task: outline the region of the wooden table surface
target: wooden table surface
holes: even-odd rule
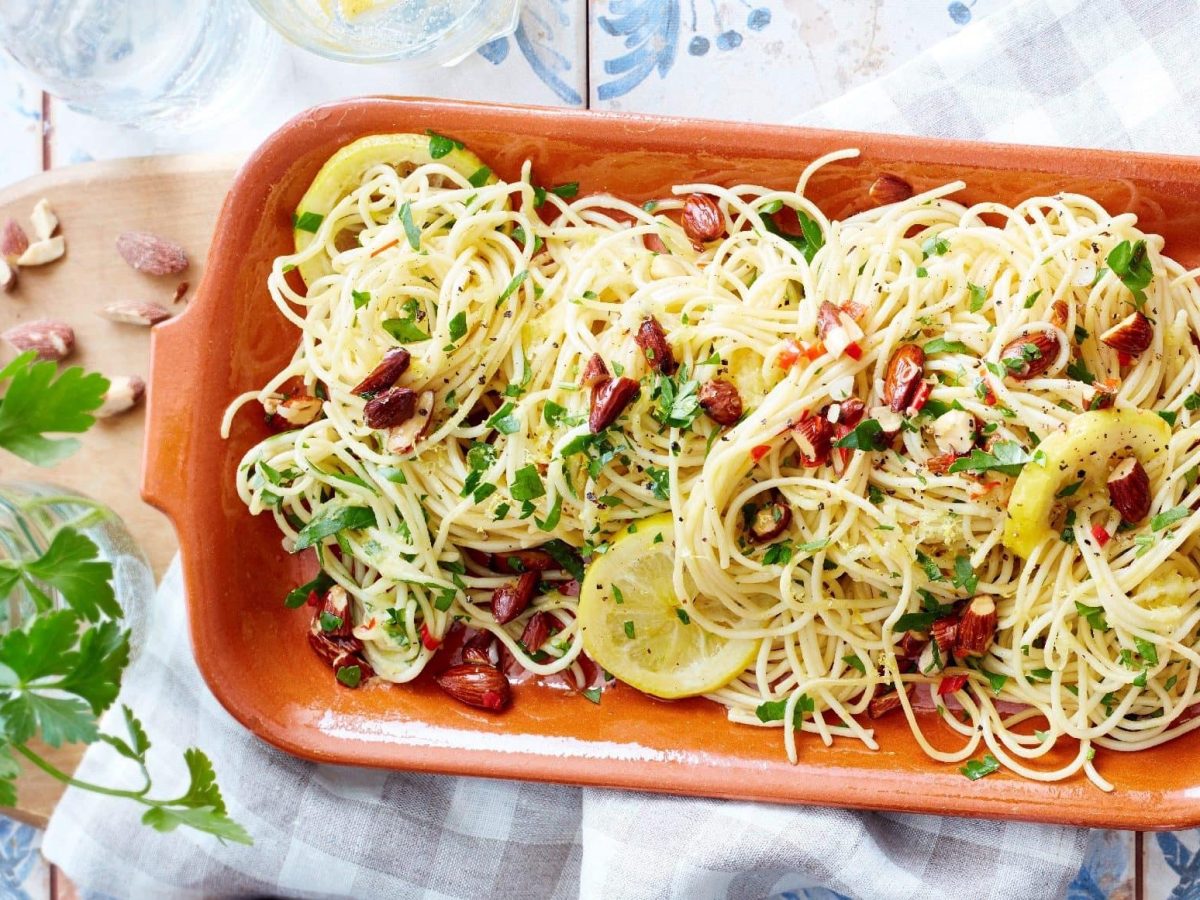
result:
[[[163,230],[187,245],[194,262],[185,279],[196,285],[216,209],[233,162],[290,116],[315,103],[357,94],[391,93],[782,122],[888,71],[976,20],[1009,4],[1002,0],[526,0],[517,34],[494,41],[453,69],[406,74],[392,66],[356,66],[323,60],[279,43],[261,55],[265,83],[236,116],[201,132],[140,132],[105,124],[77,113],[44,93],[0,53],[0,187],[45,171],[68,236],[68,259],[28,278],[19,299],[0,298],[0,323],[39,311],[69,311],[81,320],[79,361],[117,372],[144,367],[147,338],[90,316],[90,307],[125,293],[169,298],[171,289],[131,272],[110,251],[115,232],[167,215]],[[1142,837],[1120,832],[1097,832],[1077,886],[1077,897],[1163,897],[1200,879],[1200,832]],[[174,536],[162,518],[137,500],[136,448],[140,445],[141,413],[87,434],[81,454],[52,475],[109,501],[129,522],[159,574],[172,556]],[[22,819],[43,823],[60,793],[56,786],[22,778]],[[93,189],[111,177],[154,190],[150,201],[131,190],[108,194],[108,203],[82,203],[75,187],[81,177]],[[61,173],[59,169],[87,161],[197,152],[233,154],[220,159],[169,159]],[[22,881],[30,896],[70,896],[60,874],[41,864]],[[0,212],[26,214],[36,188],[19,185],[0,192]],[[6,458],[1,476],[14,471]]]

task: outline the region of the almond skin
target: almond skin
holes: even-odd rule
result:
[[[915,344],[902,344],[893,354],[886,368],[883,390],[883,401],[889,408],[898,413],[908,408],[917,392],[924,373],[925,354],[922,348]]]
[[[1060,343],[1056,333],[1049,331],[1038,331],[1014,339],[1004,346],[1000,354],[1000,362],[1005,368],[1007,375],[1021,381],[1028,380],[1039,376],[1047,371],[1057,359],[1060,349]]]
[[[530,571],[522,573],[517,581],[503,585],[494,591],[491,600],[492,613],[497,624],[505,624],[515,619],[525,611],[532,599],[540,581],[540,577],[538,571]]]
[[[6,341],[19,353],[34,351],[38,360],[59,361],[70,355],[75,346],[75,334],[71,326],[63,322],[55,320],[36,320],[14,326],[3,332],[0,336]]]
[[[882,173],[876,179],[869,189],[868,194],[873,203],[881,206],[904,201],[912,197],[914,193],[913,187],[905,180],[890,173]]]
[[[864,402],[855,397],[851,397],[839,403],[838,423],[850,429],[856,427],[861,421],[865,413],[866,408]]]
[[[792,510],[780,500],[774,499],[769,502],[757,508],[751,520],[747,537],[753,543],[763,543],[773,540],[781,535],[790,525],[792,518]]]
[[[823,301],[818,308],[817,319],[817,329],[820,339],[825,339],[833,328],[841,326],[840,315],[842,311],[836,306],[828,301]]]
[[[959,619],[955,616],[947,616],[934,621],[930,629],[931,637],[936,644],[943,659],[950,658],[956,647],[959,625]]]
[[[995,599],[989,595],[978,595],[972,599],[963,612],[958,624],[955,652],[960,658],[981,655],[987,651],[994,639],[997,623],[997,612]]]
[[[117,237],[116,248],[120,256],[133,268],[144,273],[157,276],[181,273],[188,268],[189,262],[186,252],[182,246],[172,241],[147,232],[127,231]]]
[[[559,570],[563,567],[548,552],[537,549],[527,549],[510,551],[491,555],[486,567],[498,572],[519,574],[531,571],[535,572]]]
[[[728,427],[737,423],[743,412],[743,405],[737,386],[725,379],[714,378],[702,385],[698,393],[699,403],[709,417],[719,424]]]
[[[393,386],[409,367],[411,357],[409,351],[403,348],[394,348],[386,353],[379,364],[358,384],[350,391],[368,399]]]
[[[336,673],[341,668],[355,666],[360,669],[360,685],[375,674],[372,668],[361,655],[362,647],[361,641],[354,637],[334,637],[323,632],[315,616],[309,629],[309,645]]]
[[[1138,459],[1132,456],[1121,459],[1107,479],[1110,503],[1126,522],[1133,523],[1139,522],[1148,515],[1151,503],[1151,493],[1148,475]]]
[[[10,218],[5,221],[0,233],[0,254],[9,264],[16,264],[18,259],[24,254],[30,244],[27,234],[21,226],[14,219]]]
[[[599,433],[614,423],[629,404],[639,393],[640,387],[637,381],[624,377],[603,380],[592,388],[591,407],[589,418],[589,430],[593,433]]]
[[[1099,336],[1101,342],[1121,352],[1134,356],[1139,355],[1147,350],[1153,342],[1154,331],[1152,323],[1141,311],[1135,311]]]
[[[636,343],[642,350],[651,369],[667,375],[673,375],[677,368],[677,363],[672,352],[661,324],[655,317],[649,316],[642,320],[635,338]]]
[[[463,663],[449,668],[436,678],[438,686],[454,699],[466,705],[490,711],[500,711],[511,702],[511,690],[508,678],[494,666],[471,663]]]
[[[388,429],[398,426],[412,418],[416,412],[418,401],[418,392],[408,387],[392,386],[376,395],[364,405],[364,420],[368,427],[375,429]]]
[[[687,236],[695,243],[706,243],[717,239],[725,234],[725,223],[719,207],[715,200],[710,196],[698,193],[689,195],[685,202],[682,218],[682,225]]]
[[[102,317],[114,322],[145,327],[151,327],[171,317],[171,312],[159,304],[148,302],[130,301],[110,304],[104,307],[100,313]]]
[[[592,388],[600,382],[609,378],[609,371],[607,366],[600,354],[594,352],[586,365],[581,376],[581,386],[585,388]]]
[[[405,455],[412,452],[416,443],[426,432],[432,419],[434,395],[433,391],[423,391],[418,395],[414,412],[404,421],[387,429],[385,443],[387,451],[394,454]]]
[[[351,620],[349,598],[346,590],[339,585],[333,585],[323,596],[320,604],[314,611],[315,624],[323,633],[332,637],[342,638],[351,637],[353,629],[353,624]],[[321,617],[323,613],[340,619],[340,623],[335,629],[325,630],[321,623]]]

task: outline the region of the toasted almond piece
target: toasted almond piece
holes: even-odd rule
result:
[[[640,387],[637,381],[624,377],[601,380],[592,388],[589,418],[589,430],[593,433],[598,433],[613,424],[625,409],[639,393]]]
[[[853,316],[844,309],[836,306],[827,301],[823,301],[818,309],[817,318],[817,331],[826,350],[832,357],[838,357],[853,343],[863,338],[864,334]]]
[[[313,395],[299,394],[278,401],[274,411],[274,415],[292,427],[299,427],[309,424],[317,419],[322,409],[322,401]],[[264,403],[264,409],[268,404]]]
[[[918,389],[924,374],[925,355],[923,349],[915,344],[902,344],[896,349],[888,363],[885,373],[882,397],[883,401],[892,411],[899,413],[910,406]]]
[[[793,427],[790,433],[800,450],[802,464],[806,467],[818,467],[829,462],[834,438],[834,428],[826,416],[813,415],[806,412]]]
[[[393,386],[408,368],[411,360],[409,350],[402,348],[394,348],[386,352],[379,364],[358,384],[352,388],[350,392],[369,398]]]
[[[940,651],[935,641],[930,641],[922,651],[917,664],[918,671],[923,674],[932,674],[943,671],[947,664],[947,659]]]
[[[172,297],[171,304],[177,304],[184,298],[190,286],[187,281],[180,281],[177,285]]]
[[[59,220],[51,208],[46,198],[41,198],[36,203],[31,214],[31,222],[34,233],[39,240],[46,240],[53,236],[59,225]]]
[[[453,698],[466,705],[491,711],[500,711],[511,701],[511,691],[508,679],[500,670],[493,666],[470,663],[463,663],[449,668],[436,678],[438,686]]]
[[[44,265],[54,261],[62,257],[65,251],[65,242],[63,236],[59,235],[30,244],[17,260],[17,264],[24,267]]]
[[[18,276],[16,267],[10,264],[2,257],[0,257],[0,291],[6,292],[10,292],[14,290],[17,284]]]
[[[525,611],[531,601],[540,581],[540,574],[536,571],[528,571],[521,574],[516,581],[502,585],[492,593],[491,606],[494,618],[498,624],[506,624],[516,618]]]
[[[1135,311],[1099,336],[1101,342],[1121,352],[1134,356],[1144,353],[1153,343],[1154,330],[1152,323],[1141,311]]]
[[[1050,312],[1050,321],[1053,326],[1064,329],[1068,321],[1069,313],[1069,307],[1065,300],[1059,299],[1052,304]]]
[[[888,406],[876,406],[869,409],[869,417],[879,422],[883,436],[889,439],[899,432],[903,425],[904,418],[900,413],[893,410]]]
[[[98,315],[111,321],[127,324],[149,327],[159,323],[171,317],[170,311],[156,303],[140,301],[129,301],[110,304],[102,309]]]
[[[323,597],[321,602],[314,610],[313,615],[317,625],[326,634],[333,637],[347,638],[353,636],[353,624],[351,619],[349,597],[347,591],[340,585],[332,585]],[[332,629],[326,629],[320,618],[323,613],[335,617],[341,621]]]
[[[1060,352],[1060,341],[1056,332],[1043,330],[1032,332],[1014,339],[1005,345],[1000,352],[1000,362],[1005,368],[1007,375],[1018,380],[1029,380],[1046,372],[1055,362]]]
[[[432,419],[434,392],[426,390],[420,393],[417,399],[415,412],[404,422],[388,429],[386,433],[385,446],[388,452],[399,455],[405,455],[412,452],[416,443],[425,433]]]
[[[748,532],[748,538],[753,543],[763,543],[773,540],[781,535],[788,527],[792,520],[792,512],[789,506],[777,498],[773,498],[767,503],[757,508],[752,518]]]
[[[20,353],[34,350],[39,360],[59,361],[71,354],[75,344],[75,333],[71,326],[63,322],[55,320],[36,320],[17,325],[7,330],[0,336]]]
[[[108,418],[130,410],[139,403],[144,396],[146,388],[144,380],[137,376],[115,376],[110,379],[110,386],[104,397],[101,406],[95,411],[94,415],[99,418]]]
[[[528,653],[532,654],[537,652],[549,636],[550,628],[554,621],[547,612],[535,612],[527,622],[520,638],[520,642]]]
[[[418,395],[416,391],[410,388],[401,386],[392,386],[376,395],[364,405],[364,421],[367,426],[374,429],[387,429],[400,426],[416,414]]]
[[[868,705],[867,714],[870,719],[877,719],[902,706],[901,694],[895,690],[885,694],[873,696]],[[912,686],[906,685],[903,696],[911,698]]]
[[[3,227],[0,231],[0,255],[11,264],[16,264],[21,255],[28,249],[30,242],[23,228],[14,219],[10,218],[4,222]]]
[[[682,217],[682,226],[689,239],[700,244],[715,240],[725,234],[725,221],[716,200],[709,195],[696,193],[689,195],[685,202]]]
[[[868,193],[871,200],[878,205],[887,205],[903,201],[912,197],[914,193],[912,185],[904,179],[886,172],[879,175],[869,189]]]
[[[698,401],[708,416],[720,425],[728,427],[737,423],[743,412],[743,405],[737,386],[730,381],[720,378],[713,378],[703,384],[698,393]]]
[[[997,623],[997,611],[994,597],[984,594],[973,598],[963,612],[958,624],[955,652],[961,657],[982,655],[986,652],[994,640]]]
[[[678,366],[661,324],[654,316],[648,316],[643,319],[635,336],[635,341],[642,350],[651,369],[669,375],[674,374]]]
[[[172,241],[147,232],[127,231],[118,236],[116,246],[119,255],[134,269],[152,275],[178,274],[186,269],[189,263],[186,252],[182,246]]]
[[[1124,521],[1131,523],[1139,522],[1148,515],[1151,504],[1151,494],[1149,478],[1144,468],[1136,457],[1129,456],[1119,462],[1107,479],[1107,484],[1111,506],[1121,515]]]
[[[949,659],[956,647],[959,625],[959,619],[955,616],[948,616],[935,620],[932,624],[930,631],[932,639],[937,645],[942,661]]]
[[[936,444],[943,453],[957,455],[969,453],[975,441],[975,419],[972,414],[961,410],[951,410],[938,417],[932,424],[932,431]]]
[[[495,639],[491,632],[485,630],[479,632],[464,643],[462,651],[462,663],[488,665],[496,665],[492,653],[495,643]]]
[[[582,387],[590,389],[603,380],[609,377],[608,367],[599,353],[594,353],[589,359],[582,373],[580,383]]]

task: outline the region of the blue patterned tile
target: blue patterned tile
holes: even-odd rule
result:
[[[1116,900],[1120,898],[1131,898],[1135,895],[1134,886],[1136,867],[1135,854],[1136,848],[1135,833],[1126,831],[1104,830],[1095,830],[1091,832],[1086,858],[1078,874],[1069,887],[1068,900]]]
[[[8,900],[46,900],[49,896],[49,882],[48,867],[40,853],[41,831],[30,826],[0,815],[0,895]]]
[[[1147,900],[1200,900],[1200,830],[1148,834],[1144,835],[1144,884],[1143,897]]]

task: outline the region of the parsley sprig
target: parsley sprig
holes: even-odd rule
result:
[[[249,834],[230,818],[208,757],[196,747],[183,753],[190,783],[181,795],[164,798],[151,797],[153,785],[146,758],[152,746],[140,722],[128,707],[122,707],[125,735],[102,732],[99,719],[115,703],[130,656],[130,632],[121,626],[122,611],[113,592],[113,567],[77,523],[60,526],[45,547],[28,556],[0,559],[0,603],[22,594],[31,600],[34,613],[0,637],[0,806],[14,806],[17,801],[18,756],[63,783],[100,794],[132,801],[146,808],[141,822],[164,833],[185,826],[237,843],[253,843]],[[8,384],[0,403],[0,447],[38,465],[49,466],[79,449],[78,441],[46,436],[87,431],[109,385],[105,378],[73,367],[59,374],[53,362],[38,362],[27,352],[0,370],[0,386]],[[49,746],[103,742],[139,767],[143,783],[137,788],[116,788],[79,780],[58,769],[30,745],[36,739]]]

